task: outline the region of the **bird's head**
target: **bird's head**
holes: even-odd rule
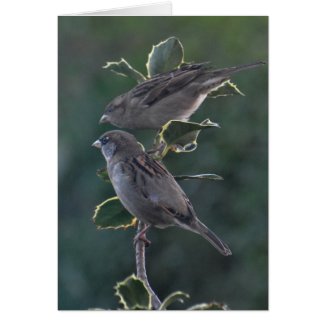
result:
[[[119,126],[119,121],[123,120],[123,115],[125,111],[125,105],[124,101],[126,94],[123,94],[118,96],[109,103],[106,107],[104,113],[101,118],[99,122],[101,124],[106,123],[110,123],[114,125]]]
[[[108,163],[115,156],[117,160],[137,155],[143,152],[143,148],[141,144],[137,142],[136,138],[131,134],[127,132],[119,130],[115,130],[113,131],[109,131],[105,133],[97,140],[91,145],[101,150],[101,151]]]

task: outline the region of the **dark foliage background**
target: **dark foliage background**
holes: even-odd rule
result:
[[[104,159],[98,151],[89,146],[101,134],[113,126],[97,124],[106,104],[117,95],[128,90],[135,85],[134,81],[116,75],[101,68],[108,61],[118,61],[122,56],[135,68],[144,73],[147,56],[153,45],[171,36],[177,36],[185,47],[185,60],[198,62],[211,61],[219,68],[268,59],[268,17],[59,17],[59,217],[59,231],[58,236],[59,254],[58,309],[118,308],[117,298],[113,294],[113,285],[135,271],[134,251],[132,241],[136,229],[108,231],[97,231],[91,219],[95,205],[114,195],[112,187],[98,178],[95,173],[97,169],[104,166]],[[224,181],[183,181],[181,185],[190,198],[201,220],[228,242],[233,252],[232,257],[223,257],[207,242],[198,236],[180,229],[150,230],[149,237],[153,243],[147,251],[147,271],[152,286],[162,299],[175,289],[190,293],[191,299],[183,305],[173,305],[181,309],[194,303],[207,302],[214,300],[227,303],[231,309],[268,309],[268,92],[267,66],[235,75],[232,80],[246,96],[229,97],[206,100],[199,111],[192,117],[193,121],[200,122],[207,117],[221,125],[221,129],[211,129],[200,133],[198,150],[187,154],[169,154],[164,161],[169,170],[174,174],[216,173],[224,177]],[[136,137],[148,148],[154,135],[154,131],[135,131]]]

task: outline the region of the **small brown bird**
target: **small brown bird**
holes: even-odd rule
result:
[[[198,219],[191,203],[186,195],[170,173],[166,169],[162,164],[152,158],[144,152],[142,147],[133,135],[124,131],[108,131],[92,144],[100,149],[107,162],[107,168],[109,176],[116,193],[124,207],[133,215],[147,225],[146,229],[150,226],[154,226],[158,228],[165,228],[171,226],[176,226],[191,231],[200,235],[210,242],[220,253],[226,256],[232,254],[228,246],[210,230]]]
[[[136,129],[159,129],[166,123],[171,120],[188,120],[191,115],[196,111],[211,91],[216,88],[229,79],[232,74],[243,70],[257,67],[264,64],[264,62],[255,62],[257,63],[243,65],[222,69],[211,69],[206,63],[196,64],[184,64],[181,67],[169,72],[156,75],[150,79],[141,83],[129,91],[117,97],[108,104],[99,123],[110,123],[121,128]]]

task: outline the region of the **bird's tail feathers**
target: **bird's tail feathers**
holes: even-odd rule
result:
[[[241,71],[258,67],[262,65],[265,65],[266,63],[262,61],[258,61],[258,62],[247,64],[245,64],[233,67],[215,70],[211,72],[215,75],[218,76],[222,75],[223,76],[229,76],[233,74]]]
[[[232,255],[232,253],[230,249],[227,244],[223,242],[220,238],[201,222],[197,219],[193,225],[192,224],[191,230],[199,234],[212,244],[222,255],[227,256]]]

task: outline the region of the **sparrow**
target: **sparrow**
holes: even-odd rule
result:
[[[159,129],[166,123],[171,120],[178,120],[187,121],[192,114],[196,111],[211,91],[215,89],[223,83],[229,80],[231,75],[240,71],[256,67],[265,64],[263,61],[244,65],[221,69],[214,69],[209,67],[207,63],[193,64],[184,64],[180,67],[169,72],[156,75],[150,79],[143,82],[124,94],[118,96],[107,105],[99,123],[110,123],[120,128],[135,129]]]
[[[107,171],[115,191],[122,204],[128,212],[146,225],[142,234],[151,226],[159,228],[164,228],[172,226],[177,226],[200,235],[208,241],[222,254],[227,256],[232,254],[228,246],[206,226],[199,220],[190,201],[173,177],[161,163],[153,159],[146,153],[133,135],[127,132],[119,130],[113,130],[105,133],[91,145],[100,149],[107,163]]]

